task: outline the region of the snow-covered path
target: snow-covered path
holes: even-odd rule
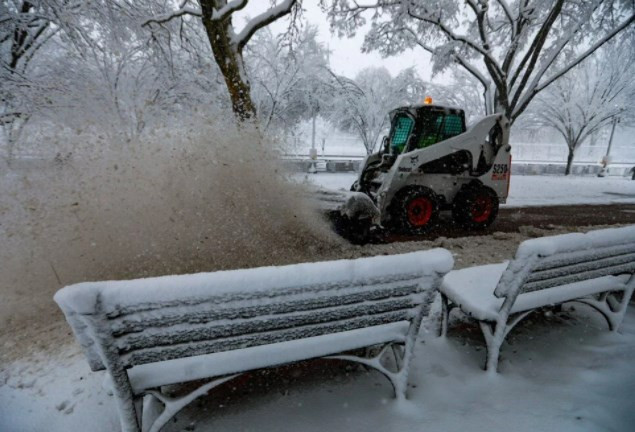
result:
[[[559,316],[537,315],[513,331],[509,345],[504,346],[500,377],[490,378],[479,368],[484,356],[483,342],[475,326],[456,325],[445,342],[434,337],[435,319],[427,322],[411,375],[410,400],[404,405],[396,404],[387,381],[379,374],[354,368],[347,372],[339,366],[332,370],[327,362],[307,370],[297,367],[280,374],[268,372],[253,379],[260,387],[254,389],[249,380],[236,381],[221,400],[215,392],[188,407],[165,431],[353,431],[500,431],[504,430],[525,431],[551,430],[582,431],[629,431],[635,422],[635,310],[632,306],[619,333],[609,333],[600,315],[580,306]],[[38,362],[22,362],[11,365],[0,375],[0,430],[9,432],[72,431],[111,432],[119,429],[114,404],[101,387],[103,372],[93,374],[74,345],[59,355],[40,358]]]
[[[513,207],[576,204],[635,203],[635,182],[625,177],[611,177],[605,178],[569,176],[528,176],[512,175],[509,198],[506,206]],[[319,173],[315,174],[297,175],[297,179],[308,181],[329,189],[339,189],[348,190],[357,176],[353,173]]]

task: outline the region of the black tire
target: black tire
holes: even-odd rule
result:
[[[428,231],[437,224],[440,210],[440,203],[438,198],[434,192],[430,189],[425,187],[408,187],[398,192],[395,196],[390,207],[392,224],[392,228],[400,232],[411,234],[422,234]]]
[[[466,187],[459,191],[452,205],[452,215],[455,223],[464,228],[476,230],[485,228],[489,226],[493,223],[497,216],[499,208],[499,202],[497,194],[490,187],[480,186],[474,186]]]

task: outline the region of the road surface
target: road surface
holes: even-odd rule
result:
[[[387,242],[421,240],[432,240],[442,236],[450,238],[464,237],[474,235],[485,235],[497,232],[519,232],[519,227],[526,226],[541,228],[548,228],[552,226],[584,226],[626,224],[635,224],[635,204],[611,204],[607,205],[571,205],[513,208],[501,208],[497,219],[492,226],[484,230],[476,231],[469,231],[453,225],[448,211],[442,213],[439,226],[424,235],[419,236],[401,235],[383,232],[373,240],[377,242]]]

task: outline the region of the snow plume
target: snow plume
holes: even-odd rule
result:
[[[0,296],[0,323],[20,316],[49,318],[53,310],[52,294],[61,286],[80,281],[128,278],[291,263],[335,255],[343,246],[342,240],[335,237],[320,216],[304,203],[302,192],[286,180],[270,150],[272,144],[252,130],[235,131],[230,125],[216,124],[211,126],[201,119],[167,129],[127,142],[114,142],[94,131],[37,138],[38,142],[57,149],[55,159],[42,162],[16,160],[11,166],[0,169]]]

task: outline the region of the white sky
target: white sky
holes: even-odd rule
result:
[[[430,80],[431,74],[430,55],[421,49],[411,50],[400,55],[384,59],[376,52],[362,54],[361,49],[365,32],[362,28],[354,38],[339,38],[335,35],[331,34],[326,14],[322,12],[318,5],[318,0],[305,0],[303,4],[304,14],[304,21],[318,27],[320,40],[328,47],[331,52],[330,62],[333,69],[336,73],[352,78],[363,68],[373,66],[385,66],[393,76],[405,68],[413,66],[424,80]],[[246,8],[238,14],[235,23],[239,29],[242,25],[242,19],[248,16],[252,17],[264,11],[270,4],[268,0],[251,0]],[[283,19],[273,24],[272,28],[275,33],[286,31],[289,19]]]

